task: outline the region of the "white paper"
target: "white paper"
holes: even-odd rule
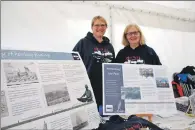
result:
[[[158,117],[154,116],[152,120],[154,124],[158,124],[160,127],[161,128],[168,128],[172,130],[173,129],[183,129],[181,130],[192,128],[189,130],[193,129],[192,130],[195,128],[195,124],[194,126],[192,122],[195,120],[193,118],[185,115],[186,114],[180,111],[178,111],[177,114],[166,116],[162,115],[162,117]]]

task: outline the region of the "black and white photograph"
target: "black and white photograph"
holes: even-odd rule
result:
[[[157,88],[169,88],[169,85],[168,78],[164,78],[158,77],[157,79],[156,77],[156,82]]]
[[[1,91],[1,118],[4,117],[10,116],[9,115],[9,113],[6,99],[5,92],[3,91]]]
[[[154,73],[152,68],[139,68],[139,72],[140,76],[145,77],[145,78],[152,77],[153,78],[154,77]]]
[[[15,85],[28,84],[35,83],[39,83],[38,78],[36,72],[36,65],[32,62],[10,62],[6,63],[3,63],[3,66],[6,78],[7,84],[7,86]]]
[[[125,88],[123,87],[121,87],[121,99],[124,100],[125,100],[125,94],[126,96]]]
[[[47,124],[44,120],[43,129],[44,130],[48,130]]]
[[[131,99],[141,99],[141,96],[140,87],[125,87],[121,88],[121,98],[124,99],[128,99],[126,100]]]
[[[123,100],[119,100],[117,104],[118,104],[117,107],[117,113],[125,113],[125,101]]]
[[[84,102],[92,102],[93,100],[92,92],[93,91],[89,90],[89,88],[87,84],[82,88],[84,88],[83,95],[81,97],[77,98],[78,101],[86,103]]]
[[[67,89],[67,87],[65,83],[60,83],[58,84],[53,84],[45,85],[44,88],[46,99],[48,107],[49,106],[51,106],[63,103],[70,101],[70,98],[69,93]]]
[[[71,121],[73,126],[73,130],[79,130],[84,127],[88,125],[88,116],[87,112],[83,109],[84,110],[80,110],[76,112],[72,113],[71,112],[70,118],[71,116]]]

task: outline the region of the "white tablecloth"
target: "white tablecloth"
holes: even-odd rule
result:
[[[153,121],[151,121],[155,124],[156,124],[162,128],[177,129],[192,129],[194,130],[195,128],[195,119],[194,117],[190,117],[184,114],[186,113],[179,111],[178,112],[178,113],[174,115],[165,117],[153,116]]]

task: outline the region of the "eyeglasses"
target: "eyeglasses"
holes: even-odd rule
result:
[[[99,27],[107,27],[107,25],[105,24],[96,24],[92,26]]]
[[[135,31],[133,32],[129,32],[124,35],[129,36],[133,36],[133,35],[137,36],[141,33],[139,31]]]

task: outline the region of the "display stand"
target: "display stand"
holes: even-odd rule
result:
[[[147,117],[148,121],[152,122],[153,115],[160,115],[167,114],[165,115],[173,114],[177,114],[177,109],[175,103],[175,99],[173,93],[173,91],[166,72],[167,68],[166,66],[144,65],[122,64],[114,64],[104,63],[103,66],[103,115],[114,115],[118,114],[125,118],[131,114],[140,117]]]
[[[1,50],[1,87],[1,130],[33,130],[47,130],[61,129],[68,130],[93,129],[99,127],[100,119],[94,94],[84,65],[78,52],[53,52],[39,51],[17,50]]]

